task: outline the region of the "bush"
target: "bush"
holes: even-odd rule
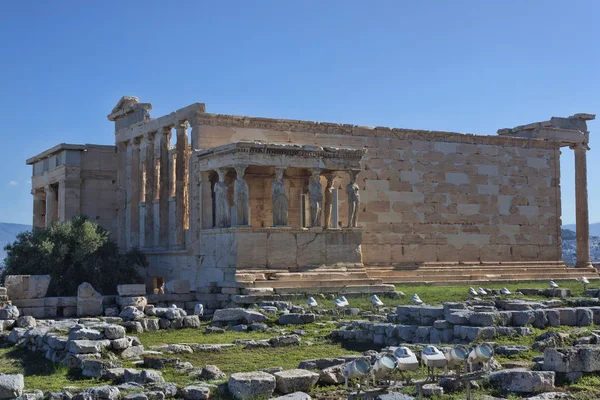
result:
[[[83,217],[76,217],[72,221],[55,223],[46,228],[39,228],[19,234],[15,242],[4,247],[7,254],[1,279],[8,275],[51,275],[51,281],[47,296],[73,296],[77,294],[77,286],[84,282],[90,282],[101,294],[116,294],[116,285],[121,284],[139,283],[143,281],[137,269],[147,266],[145,256],[136,248],[121,254],[117,245],[103,228]]]

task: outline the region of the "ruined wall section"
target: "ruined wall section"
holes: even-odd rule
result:
[[[86,145],[86,151],[81,153],[81,210],[82,214],[87,216],[92,221],[96,222],[110,232],[112,237],[116,239],[117,225],[117,212],[118,208],[117,187],[116,183],[117,175],[117,163],[115,146],[90,145]]]
[[[363,236],[363,258],[366,265],[410,265],[431,262],[561,261],[560,242],[559,150],[555,144],[545,141],[439,132],[378,128],[209,114],[203,114],[195,139],[200,149],[240,141],[258,140],[267,142],[367,149],[358,179],[361,190],[361,211],[358,222],[365,228]],[[340,219],[345,225],[347,218],[344,189],[348,177],[343,177],[335,183],[340,189]]]

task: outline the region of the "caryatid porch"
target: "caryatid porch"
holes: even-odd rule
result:
[[[365,150],[329,148],[250,142],[239,142],[193,152],[193,167],[200,180],[198,184],[201,227],[195,253],[204,256],[204,266],[247,268],[264,268],[293,271],[309,266],[362,266],[361,244],[363,231],[356,224],[359,203],[358,188],[355,182]],[[349,211],[348,221],[339,221],[336,183],[342,176],[348,182],[343,189]]]

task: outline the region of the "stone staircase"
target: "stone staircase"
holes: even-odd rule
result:
[[[600,278],[598,271],[594,268],[567,268],[563,262],[503,262],[501,263],[429,263],[425,265],[409,266],[366,266],[369,277],[382,279],[386,283],[424,283],[437,285],[470,284],[498,281],[555,280],[572,280],[584,276],[590,279]]]

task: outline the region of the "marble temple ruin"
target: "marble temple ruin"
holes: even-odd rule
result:
[[[115,146],[60,144],[26,161],[32,167],[33,223],[36,228],[84,214],[107,229],[122,248],[138,247],[146,253],[150,265],[145,274],[149,293],[171,280],[186,280],[199,291],[231,295],[264,292],[390,292],[395,282],[456,282],[525,279],[564,279],[596,273],[590,262],[586,159],[588,136],[586,121],[594,119],[594,115],[580,114],[498,131],[498,135],[478,135],[227,115],[207,113],[203,103],[196,103],[155,119],[150,118],[151,103],[140,103],[136,97],[123,97],[107,118],[115,124]],[[560,153],[567,147],[575,152],[577,245],[577,268],[567,268],[561,260],[561,229]]]

